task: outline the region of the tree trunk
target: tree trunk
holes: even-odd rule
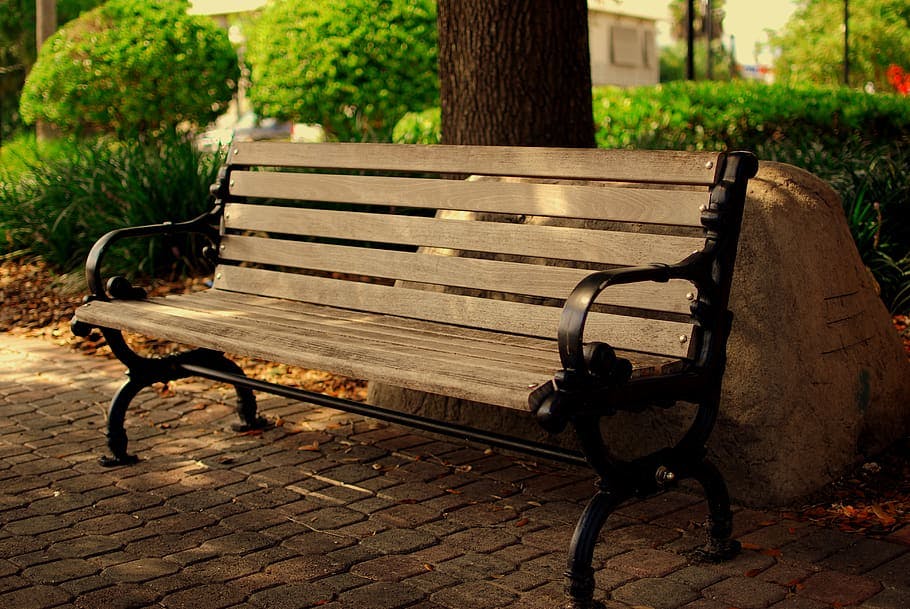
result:
[[[586,0],[438,0],[439,62],[443,143],[454,144],[576,147],[595,146],[591,94],[591,83]]]
[[[42,45],[49,37],[53,35],[57,28],[57,4],[56,0],[36,0],[36,53],[40,51]],[[36,123],[36,136],[39,141],[46,141],[54,138],[56,134],[55,130],[53,126],[40,119]]]

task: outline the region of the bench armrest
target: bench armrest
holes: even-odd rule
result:
[[[205,235],[213,244],[218,238],[218,221],[221,215],[222,209],[221,205],[216,205],[213,209],[191,220],[177,223],[167,222],[159,224],[130,227],[112,230],[101,237],[94,243],[87,257],[85,269],[86,278],[90,293],[89,299],[102,300],[108,300],[108,292],[105,287],[102,277],[101,268],[102,260],[109,247],[118,241],[127,238],[186,233],[199,233]],[[121,287],[121,291],[137,290],[127,284]],[[122,284],[127,282],[121,278]]]
[[[585,324],[591,307],[599,294],[609,286],[649,281],[656,282],[666,282],[674,278],[689,278],[682,265],[653,264],[652,265],[614,269],[592,273],[578,283],[566,301],[561,315],[557,335],[560,358],[564,369],[570,373],[584,375],[589,372],[584,350],[583,340]]]

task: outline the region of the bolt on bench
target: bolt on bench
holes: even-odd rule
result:
[[[655,493],[679,479],[694,478],[704,487],[710,510],[705,557],[722,560],[736,553],[728,494],[720,472],[705,459],[705,444],[716,419],[731,317],[727,306],[747,183],[758,167],[751,153],[703,153],[408,145],[250,143],[233,146],[213,191],[214,205],[208,213],[188,222],[127,228],[108,233],[94,245],[85,267],[91,294],[74,315],[73,330],[82,336],[97,326],[130,375],[111,403],[107,431],[111,465],[131,463],[124,426],[126,408],[139,390],[152,384],[194,375],[235,385],[242,427],[260,427],[253,389],[543,457],[590,465],[599,478],[598,491],[582,514],[570,545],[567,592],[574,608],[591,606],[594,586],[592,555],[598,533],[614,508],[627,498]],[[553,434],[573,427],[584,455],[557,447],[248,378],[224,353],[251,356],[524,411]],[[192,231],[210,240],[208,254],[217,264],[212,288],[198,293],[152,298],[120,276],[103,282],[101,262],[110,245],[120,239]],[[600,432],[601,419],[619,411],[671,405],[678,400],[699,405],[691,427],[676,445],[627,462],[613,459]],[[195,347],[163,358],[143,358],[128,348],[121,331],[142,333]],[[482,221],[433,216],[437,210],[483,213]],[[468,175],[518,177],[523,180],[452,179]],[[524,224],[524,216],[547,217],[554,225]]]

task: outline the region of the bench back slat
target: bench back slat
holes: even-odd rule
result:
[[[231,147],[227,159],[228,166],[248,166],[253,165],[383,171],[491,175],[579,180],[601,180],[676,184],[709,185],[714,184],[721,154],[707,152],[644,151],[589,149],[534,148],[489,146],[485,147],[404,145],[323,143],[315,144],[253,142]]]
[[[604,185],[597,188],[582,185],[494,181],[445,180],[425,178],[273,172],[235,171],[231,173],[230,193],[234,196],[374,205],[563,217],[701,227],[699,206],[706,202],[706,191],[703,187],[697,190],[634,188]]]
[[[637,265],[655,262],[675,262],[703,246],[704,240],[700,238],[632,233],[499,222],[484,222],[357,212],[240,204],[228,204],[225,209],[225,229],[259,231],[280,234],[461,250],[620,265]]]
[[[380,313],[545,338],[555,337],[561,312],[559,308],[460,295],[348,281],[315,276],[295,274],[262,269],[222,265],[216,269],[215,289],[282,298],[369,312]],[[685,357],[688,349],[687,341],[693,328],[690,324],[597,313],[589,315],[586,335],[591,340],[601,340],[633,350],[662,355]]]
[[[222,238],[220,256],[223,260],[292,267],[388,279],[558,299],[563,299],[590,271],[583,269],[540,265],[453,256],[441,256],[424,253],[374,249],[364,252],[363,248],[332,244],[250,236],[227,235]],[[652,283],[621,285],[607,290],[599,301],[610,305],[687,314],[691,303],[686,296],[694,290],[689,282],[674,280],[666,284]]]

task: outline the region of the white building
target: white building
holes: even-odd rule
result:
[[[588,0],[589,45],[590,49],[592,81],[593,86],[606,85],[633,86],[655,84],[659,83],[659,52],[657,44],[657,20],[650,16],[631,14],[619,6],[615,0]]]

